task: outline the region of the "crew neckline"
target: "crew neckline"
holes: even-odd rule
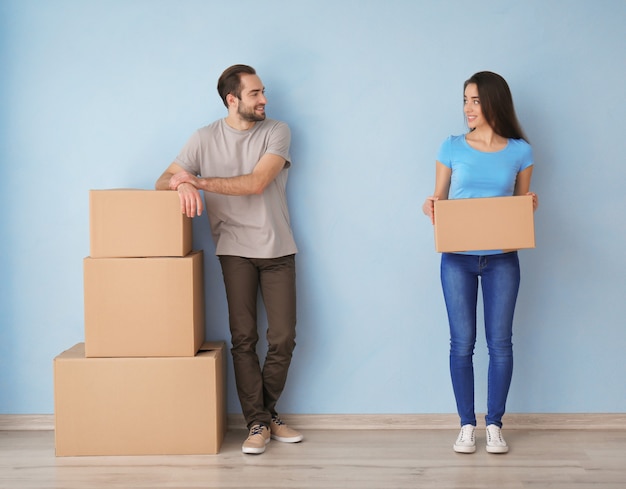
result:
[[[478,149],[477,149],[470,145],[466,138],[467,134],[465,134],[461,137],[463,137],[463,141],[466,146],[470,149],[479,153],[484,154],[497,154],[502,152],[506,150],[509,146],[510,142],[510,138],[506,138],[507,141],[505,146],[501,149],[496,151],[482,151]]]

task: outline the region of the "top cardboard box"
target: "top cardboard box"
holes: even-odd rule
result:
[[[90,257],[97,258],[125,257],[129,258],[161,256],[166,257],[182,257],[190,253],[192,248],[192,230],[191,219],[181,212],[178,193],[174,191],[167,191],[124,189],[90,190]]]
[[[535,240],[532,196],[514,196],[510,197],[501,197],[443,200],[435,201],[434,207],[435,215],[435,246],[437,252],[462,252],[484,250],[501,250],[510,251],[519,249],[535,247]]]

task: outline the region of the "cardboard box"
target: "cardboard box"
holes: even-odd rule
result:
[[[84,344],[80,343],[56,357],[54,361],[55,448],[57,456],[193,454],[218,454],[226,429],[225,386],[225,344],[220,343],[205,343],[196,357],[160,358],[85,358]]]
[[[435,244],[437,252],[455,252],[485,250],[513,250],[535,247],[535,241],[532,196],[515,196],[511,197],[502,197],[444,200],[439,200],[434,203],[435,219]]]
[[[203,251],[196,251],[184,257],[122,258],[96,258],[88,257],[84,259],[84,304],[86,357],[190,356],[194,356],[204,341],[205,328]]]
[[[190,218],[182,214],[178,194],[174,191],[164,191],[124,189],[90,190],[90,257],[120,257],[185,256],[192,250],[192,226]]]

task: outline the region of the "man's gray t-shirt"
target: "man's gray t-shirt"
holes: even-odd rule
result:
[[[216,255],[230,255],[251,258],[275,258],[296,253],[297,249],[291,229],[286,197],[286,186],[291,159],[289,154],[290,140],[290,129],[284,122],[268,119],[257,122],[250,130],[242,131],[231,128],[223,118],[196,131],[182,149],[175,162],[190,173],[204,177],[232,177],[251,173],[262,156],[267,153],[279,155],[286,160],[285,167],[260,195],[230,196],[204,191],[206,207],[216,248]]]

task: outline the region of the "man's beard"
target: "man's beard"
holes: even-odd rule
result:
[[[249,122],[256,122],[265,120],[266,116],[264,112],[260,115],[255,112],[254,108],[249,109],[240,105],[238,108],[238,114],[245,120]]]

